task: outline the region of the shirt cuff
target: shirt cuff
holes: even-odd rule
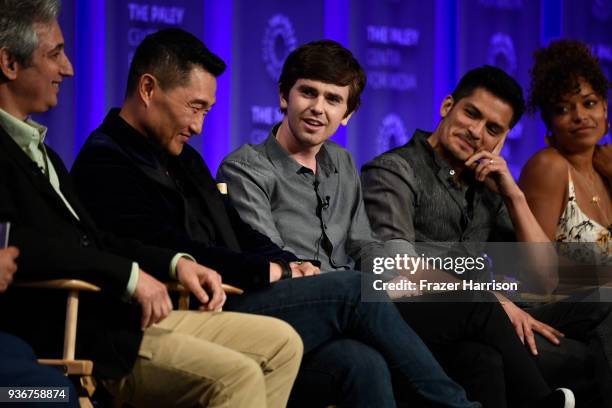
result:
[[[139,276],[139,269],[138,263],[134,262],[133,261],[132,265],[129,279],[126,288],[124,296],[124,300],[129,300],[133,295],[135,291],[137,284]]]
[[[171,259],[169,274],[171,278],[176,280],[177,278],[176,270],[178,262],[181,258],[186,258],[194,262],[197,262],[195,258],[192,256],[186,253],[178,253]]]

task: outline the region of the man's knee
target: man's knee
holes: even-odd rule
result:
[[[260,333],[267,335],[268,348],[274,356],[282,355],[284,360],[295,360],[298,367],[303,353],[303,343],[300,336],[291,325],[279,319],[265,316],[257,316],[257,328]]]
[[[536,334],[535,339],[539,354],[536,362],[544,377],[551,386],[566,386],[571,383],[571,379],[585,374],[588,356],[588,348],[586,344],[576,340],[565,338],[559,338],[560,344],[558,345],[553,344],[541,335]]]
[[[328,373],[332,375],[335,386],[341,388],[362,386],[368,388],[375,387],[379,384],[390,384],[390,372],[387,362],[379,352],[365,344],[355,340],[345,338],[328,343],[309,355],[309,359],[305,360],[304,369]]]
[[[300,358],[303,352],[303,344],[302,340],[300,336],[291,325],[281,320],[275,320],[274,325],[275,325],[274,330],[279,342],[284,345],[285,351]]]
[[[257,362],[246,356],[242,358],[233,359],[225,371],[223,376],[212,378],[206,376],[202,376],[198,379],[193,379],[192,385],[189,392],[194,394],[188,399],[191,401],[197,401],[200,406],[204,406],[226,404],[229,406],[247,406],[244,402],[250,399],[253,403],[253,406],[264,406],[266,400],[264,375],[262,369]]]
[[[347,374],[352,374],[354,379],[366,385],[373,385],[373,381],[377,382],[381,381],[390,380],[390,375],[387,362],[379,352],[365,345],[362,344],[354,349],[357,353],[352,355],[358,357],[353,360],[353,364],[347,367]]]
[[[229,383],[239,383],[246,382],[254,384],[258,383],[264,386],[264,380],[262,368],[258,364],[257,362],[245,356],[243,359],[239,359],[235,361],[230,370],[225,377],[218,382],[223,386]]]
[[[358,341],[350,339],[343,339],[334,342],[334,346],[329,348],[330,354],[330,364],[333,360],[337,381],[347,381],[355,383],[359,383],[370,388],[380,382],[390,381],[390,372],[386,361],[382,355],[376,350]]]
[[[342,404],[350,406],[351,402],[358,401],[364,406],[368,401],[378,398],[387,398],[393,401],[393,390],[391,384],[391,375],[386,361],[379,352],[364,344],[352,339],[344,338],[327,343],[306,355],[291,395],[289,406],[296,407],[322,407],[332,404]],[[315,387],[318,391],[316,395],[311,392]]]

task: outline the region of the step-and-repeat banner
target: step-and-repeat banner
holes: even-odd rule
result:
[[[459,73],[463,73],[472,68],[485,64],[497,66],[503,69],[520,83],[526,93],[529,82],[528,72],[531,65],[533,52],[540,45],[540,12],[541,8],[540,1],[532,0],[465,0],[460,3],[457,55]],[[502,153],[505,157],[513,174],[518,175],[525,161],[540,147],[544,144],[544,133],[539,126],[539,118],[532,118],[526,115],[517,124],[508,136]]]
[[[324,0],[316,0],[297,2],[290,2],[279,0],[262,0],[256,2],[246,0],[234,2],[233,35],[233,47],[240,52],[234,52],[232,74],[232,117],[231,140],[234,148],[244,143],[259,143],[266,138],[274,124],[282,120],[282,115],[279,109],[278,81],[284,60],[291,51],[301,44],[323,38],[324,34]]]
[[[465,71],[485,63],[502,67],[526,87],[534,50],[555,38],[566,36],[583,40],[592,46],[608,75],[612,79],[612,0],[438,0],[427,2],[412,0],[312,0],[306,1],[250,0],[64,0],[60,22],[64,32],[67,52],[75,67],[75,78],[63,81],[58,108],[36,118],[50,126],[48,140],[69,165],[88,134],[99,125],[108,110],[123,100],[129,63],[136,47],[148,33],[167,27],[181,27],[201,38],[228,62],[230,68],[218,81],[217,104],[206,119],[203,135],[191,141],[208,162],[213,173],[224,155],[244,143],[257,143],[265,138],[273,124],[281,120],[277,82],[284,59],[291,50],[306,42],[327,37],[338,40],[351,49],[367,72],[368,82],[360,109],[335,139],[351,151],[359,166],[379,153],[407,142],[416,128],[431,130],[436,126],[441,100]],[[503,152],[516,176],[527,158],[543,145],[544,128],[539,119],[526,116],[513,130]]]
[[[432,129],[432,121],[434,73],[433,69],[434,61],[434,2],[382,0],[374,7],[365,2],[355,0],[350,3],[350,46],[366,71],[368,79],[367,86],[363,96],[361,109],[356,113],[348,126],[348,148],[352,151],[359,166],[374,156],[392,148],[406,143],[410,138],[415,128]]]

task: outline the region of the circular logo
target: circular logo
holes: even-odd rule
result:
[[[489,64],[500,68],[507,72],[508,74],[513,75],[516,70],[516,55],[512,39],[509,35],[502,33],[496,33],[492,35],[489,44],[489,50],[487,59]]]
[[[408,136],[402,119],[396,113],[389,113],[384,118],[378,132],[376,140],[376,154],[380,154],[394,148],[402,145],[408,142]]]
[[[293,27],[288,17],[282,14],[276,14],[269,19],[264,34],[262,44],[262,57],[267,71],[271,78],[276,82],[279,78],[283,63],[290,52],[296,48],[297,42]]]
[[[603,21],[607,21],[612,15],[612,0],[593,0],[592,11],[593,16],[597,19]]]

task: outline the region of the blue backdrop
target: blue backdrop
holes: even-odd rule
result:
[[[195,34],[228,63],[229,69],[219,78],[217,103],[206,119],[202,135],[191,142],[202,154],[214,173],[222,158],[243,143],[256,143],[266,136],[272,124],[280,119],[276,81],[284,58],[296,46],[315,39],[330,38],[339,41],[353,51],[368,73],[368,81],[361,107],[345,129],[341,129],[333,139],[352,151],[358,166],[385,150],[406,142],[416,128],[431,130],[438,119],[439,104],[461,75],[470,68],[487,63],[499,66],[515,76],[525,88],[528,84],[528,71],[533,50],[555,38],[570,37],[585,41],[593,47],[608,75],[612,80],[612,0],[307,0],[290,2],[279,0],[64,0],[60,23],[64,32],[67,52],[75,67],[75,78],[63,82],[58,107],[36,118],[50,127],[47,139],[69,166],[89,133],[99,125],[110,108],[121,104],[125,89],[129,60],[140,40],[148,33],[164,27],[179,26]],[[544,128],[538,118],[524,117],[514,129],[503,152],[516,176],[528,157],[543,144]]]

